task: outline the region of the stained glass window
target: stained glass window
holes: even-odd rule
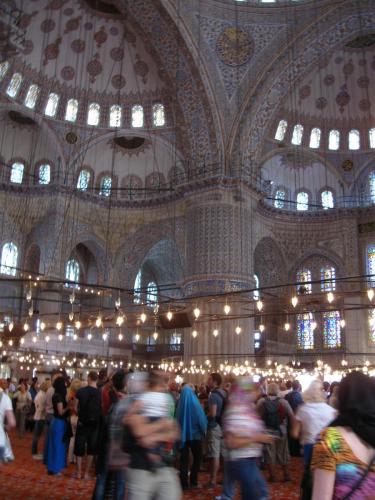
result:
[[[282,141],[284,138],[287,130],[288,124],[286,120],[280,120],[279,122],[275,136],[275,139],[279,141]]]
[[[11,171],[10,180],[12,183],[21,184],[23,179],[24,169],[24,164],[17,162],[16,162],[12,164]]]
[[[375,308],[373,308],[368,310],[369,333],[369,338],[370,342],[375,344]]]
[[[75,283],[79,283],[80,277],[80,267],[78,261],[74,259],[70,259],[66,264],[65,277],[68,280]],[[70,284],[66,286],[75,286],[77,285],[72,285]]]
[[[371,286],[375,286],[375,245],[371,245],[367,247],[367,274],[370,275],[369,282]]]
[[[286,195],[285,191],[281,189],[278,189],[275,194],[274,205],[275,207],[280,209],[284,208]]]
[[[255,288],[253,292],[253,296],[254,300],[259,300],[260,296],[259,290],[260,284],[258,276],[255,273],[254,276]]]
[[[323,209],[327,209],[334,208],[334,203],[333,192],[329,190],[326,190],[321,193],[321,202]]]
[[[302,192],[304,191],[297,193],[297,200],[296,209],[299,211],[304,211],[308,210],[308,208],[309,196],[307,192]]]
[[[375,148],[375,128],[371,128],[369,131],[369,142],[370,148]]]
[[[321,129],[319,128],[313,128],[311,132],[310,138],[310,142],[309,144],[310,148],[319,148],[320,144],[321,136]]]
[[[373,171],[371,171],[369,175],[369,185],[370,197],[371,203],[375,203],[375,170]]]
[[[321,291],[325,292],[334,291],[336,288],[335,276],[336,272],[335,268],[332,266],[321,267]]]
[[[1,257],[1,263],[0,272],[7,275],[14,276],[16,275],[18,255],[18,248],[13,242],[9,242],[4,244],[2,248]]]
[[[6,92],[11,98],[15,98],[19,92],[22,81],[22,75],[19,73],[14,73],[12,77],[7,88]]]
[[[293,129],[293,131],[291,143],[294,145],[301,145],[302,141],[304,127],[300,124],[296,124]]]
[[[65,120],[73,122],[75,122],[77,118],[78,110],[78,101],[75,99],[69,99],[67,103],[65,116]]]
[[[342,345],[341,333],[340,318],[340,311],[331,311],[323,313],[323,344],[324,348],[340,348]]]
[[[328,148],[331,150],[337,150],[339,149],[340,141],[340,132],[337,130],[331,130],[329,133],[329,139]]]
[[[352,150],[358,150],[360,147],[360,135],[359,130],[356,130],[354,129],[349,132],[348,144],[349,142],[349,149]]]
[[[164,105],[160,103],[156,103],[158,104],[154,104],[152,109],[153,115],[153,125],[156,127],[164,126],[165,124],[165,112]]]
[[[146,298],[147,304],[152,305],[156,303],[158,299],[158,293],[157,286],[155,282],[149,282],[147,286]]]
[[[100,116],[100,105],[97,103],[91,103],[88,109],[87,124],[92,126],[96,126],[99,124]]]
[[[297,272],[297,292],[300,294],[311,294],[312,292],[312,286],[311,281],[312,279],[310,270],[305,268],[298,271]]]
[[[297,314],[297,345],[298,349],[308,350],[314,348],[314,322],[312,313],[306,313],[302,314]]]
[[[88,189],[91,175],[89,171],[87,170],[81,170],[78,179],[77,184],[77,188],[84,191]]]
[[[47,102],[45,109],[45,115],[50,117],[54,117],[56,114],[59,101],[59,97],[60,96],[55,93],[50,93]]]
[[[120,105],[112,105],[110,109],[110,127],[121,127],[122,121],[122,109]]]
[[[9,62],[7,61],[3,61],[5,62],[0,63],[0,82],[3,79],[7,72],[9,68]]]
[[[29,88],[26,95],[24,103],[26,107],[31,108],[29,109],[34,109],[40,90],[37,84],[31,84]]]
[[[134,290],[134,302],[139,304],[141,301],[141,278],[142,278],[141,274],[141,270],[139,270],[137,274],[135,279]]]
[[[112,179],[110,176],[106,176],[101,179],[100,188],[99,196],[109,197],[111,194],[112,183]]]
[[[144,123],[144,111],[142,106],[140,105],[134,105],[132,108],[132,127],[136,128],[143,127]]]
[[[49,184],[51,179],[51,168],[49,164],[43,164],[39,166],[38,179],[38,183],[44,185]]]

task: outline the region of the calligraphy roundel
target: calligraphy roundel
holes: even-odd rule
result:
[[[248,62],[252,55],[254,46],[253,41],[248,33],[241,29],[234,27],[227,27],[218,37],[216,45],[216,51],[218,56],[222,62],[230,66],[239,66]]]

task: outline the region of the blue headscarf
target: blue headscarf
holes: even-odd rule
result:
[[[176,418],[180,425],[181,429],[181,435],[180,446],[182,449],[185,445],[186,441],[201,439],[206,432],[207,426],[207,419],[198,399],[191,387],[187,385],[185,385],[181,393],[176,412]]]

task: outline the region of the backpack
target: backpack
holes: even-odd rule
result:
[[[263,419],[267,428],[272,429],[278,431],[281,436],[281,431],[280,427],[285,417],[282,406],[280,404],[280,398],[275,398],[277,399],[272,400],[268,397],[264,400],[263,411]]]
[[[99,424],[101,417],[101,399],[96,393],[92,392],[89,396],[84,406],[79,412],[79,420],[85,425],[91,426],[95,426]]]
[[[223,416],[228,402],[228,398],[227,396],[223,394],[223,392],[217,389],[211,392],[214,393],[218,395],[222,400],[222,405],[220,414],[215,416],[216,423],[222,426],[223,420]]]

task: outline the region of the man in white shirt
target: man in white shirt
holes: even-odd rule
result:
[[[0,463],[4,462],[5,456],[6,440],[7,438],[5,433],[4,424],[6,420],[6,428],[8,429],[16,426],[16,422],[15,417],[13,412],[12,403],[8,395],[4,391],[2,387],[0,387]]]

